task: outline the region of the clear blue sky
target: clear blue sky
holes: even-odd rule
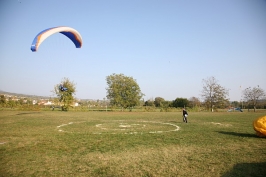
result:
[[[1,39],[0,48],[0,90],[19,93],[47,96],[53,96],[51,89],[65,77],[76,83],[77,92],[75,96],[82,99],[103,99],[106,95],[106,76],[116,73],[134,77],[145,95],[144,100],[157,97],[161,97],[167,100],[173,100],[178,97],[189,98],[193,96],[200,98],[202,87],[202,80],[214,75],[220,85],[229,89],[229,97],[231,101],[235,100],[239,101],[241,97],[241,88],[254,87],[258,85],[266,91],[266,0],[260,0],[134,0],[0,0],[0,35]],[[76,49],[73,43],[67,38],[61,34],[55,34],[42,43],[38,51],[34,53],[30,50],[31,44],[35,36],[42,30],[56,26],[69,26],[79,31],[83,39],[83,45],[81,49]]]

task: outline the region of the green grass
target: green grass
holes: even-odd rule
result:
[[[189,113],[188,124],[182,122],[181,112],[75,112],[43,111],[39,112],[29,111],[0,111],[0,176],[122,176],[155,176],[220,176],[224,177],[247,176],[266,176],[266,138],[260,138],[256,136],[252,126],[253,119],[266,114],[266,112],[253,112]]]

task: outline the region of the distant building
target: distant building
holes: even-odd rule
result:
[[[52,105],[54,104],[50,101],[46,101],[48,102],[44,103],[44,105]]]

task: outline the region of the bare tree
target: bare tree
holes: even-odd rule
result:
[[[200,102],[199,98],[195,97],[192,97],[189,99],[190,105],[193,109],[196,105],[196,108],[198,105],[199,107],[201,103]]]
[[[217,107],[220,107],[224,105],[229,100],[225,97],[228,96],[228,90],[218,84],[218,81],[213,77],[209,77],[211,78],[203,79],[203,85],[202,96],[208,109],[211,108],[212,113],[215,106]]]
[[[258,100],[263,98],[265,95],[265,91],[259,87],[259,84],[258,86],[253,88],[249,87],[244,90],[243,92],[243,96],[244,98],[248,103],[253,105],[254,111],[254,112],[256,111],[256,107]]]

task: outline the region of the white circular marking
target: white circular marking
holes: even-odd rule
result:
[[[131,129],[135,130],[136,129],[142,129],[146,127],[146,125],[144,124],[140,124],[136,123],[130,124],[126,122],[122,122],[124,123],[119,123],[119,125],[117,127],[120,129],[105,128],[103,124],[96,124],[95,126],[96,128],[100,128],[102,130],[108,130],[123,131]],[[151,131],[147,133],[159,133],[172,132],[177,131],[181,128],[180,127],[176,125],[171,123],[167,123],[151,121],[138,121],[141,122],[151,124],[151,123],[155,124],[159,124],[168,125],[175,127],[176,128],[172,130],[162,131]],[[80,122],[70,122],[67,124],[62,124],[58,126],[57,127],[58,131],[60,132],[77,133],[82,133],[80,132],[71,132],[62,130],[61,127],[67,126],[68,125],[81,123],[88,122],[86,121],[82,121]],[[146,132],[138,131],[133,131],[131,132],[126,132],[123,134],[142,134]],[[93,132],[93,134],[102,134],[102,132]],[[108,122],[104,124],[111,124],[112,122]],[[123,120],[117,120],[120,121],[125,121]],[[113,122],[114,122],[118,122],[114,120]],[[110,133],[113,134],[117,134],[115,133]]]

